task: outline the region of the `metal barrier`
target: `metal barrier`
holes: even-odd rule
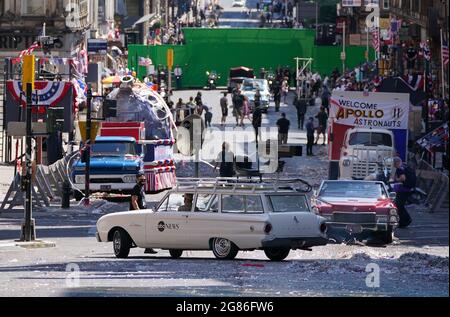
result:
[[[430,207],[429,211],[433,213],[434,212],[449,212],[449,177],[443,173],[435,170],[432,166],[422,159],[415,161],[417,180],[416,187],[424,191],[427,195],[425,203],[429,205]],[[414,160],[416,158],[409,156]]]
[[[37,165],[35,177],[34,176],[32,183],[32,192],[33,206],[42,207],[49,207],[52,202],[60,201],[63,194],[63,183],[68,180],[69,176],[67,174],[66,167],[68,156],[49,166],[41,165]],[[0,212],[6,210],[13,210],[14,207],[19,206],[23,206],[24,202],[24,193],[21,188],[21,176],[17,172],[0,207]]]

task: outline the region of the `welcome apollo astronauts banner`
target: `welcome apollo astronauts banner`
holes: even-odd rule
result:
[[[332,93],[331,102],[330,117],[334,119],[335,123],[356,127],[390,129],[408,129],[409,109],[409,98],[408,94],[398,93],[389,93],[371,92],[340,91]]]
[[[391,130],[394,134],[396,150],[403,159],[406,157],[408,136],[409,114],[410,103],[408,94],[399,93],[364,92],[358,91],[334,91],[330,101],[330,121],[333,122],[333,142],[334,144],[331,155],[331,160],[339,160],[340,150],[346,129],[360,127],[361,128],[384,129]]]

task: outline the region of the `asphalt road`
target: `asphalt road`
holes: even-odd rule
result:
[[[56,243],[56,247],[29,249],[12,245],[11,239],[19,235],[17,215],[2,215],[0,219],[0,282],[2,286],[0,296],[110,296],[347,296],[448,296],[448,244],[414,246],[401,240],[383,249],[354,245],[330,245],[314,248],[312,252],[304,251],[292,251],[286,261],[276,263],[268,261],[262,251],[240,252],[234,261],[219,261],[208,251],[188,251],[178,260],[171,259],[167,251],[161,250],[155,255],[144,254],[142,249],[132,249],[128,259],[117,259],[113,256],[111,243],[97,243],[94,237],[96,219],[100,215],[87,212],[69,212],[57,211],[34,215],[38,221],[38,238]],[[369,268],[379,266],[379,287],[368,287],[366,281]]]
[[[408,229],[397,229],[394,243],[385,247],[372,247],[360,245],[331,244],[308,251],[292,251],[286,261],[279,263],[269,262],[262,251],[240,252],[234,261],[217,261],[210,251],[187,252],[178,260],[170,259],[167,251],[160,249],[156,255],[144,254],[142,249],[132,249],[129,259],[116,259],[113,255],[111,243],[97,243],[94,236],[96,220],[105,213],[127,208],[127,202],[122,207],[108,203],[92,210],[73,207],[68,212],[55,208],[34,214],[37,224],[37,238],[55,243],[57,247],[43,248],[26,248],[15,246],[14,239],[19,237],[23,211],[0,214],[0,296],[128,296],[343,296],[448,296],[448,213],[429,214],[418,207],[410,208],[414,222]],[[317,155],[312,158],[303,156],[286,159],[285,173],[298,175],[308,180],[311,184],[318,185],[327,175],[326,147],[316,146],[314,150]],[[289,143],[304,144],[306,140],[304,132],[297,129],[295,122],[296,114],[289,98],[287,105],[282,105],[282,109],[293,124],[289,136]],[[204,102],[213,110],[213,124],[220,132],[226,128],[218,126],[220,114],[219,105],[220,91],[203,91]],[[12,176],[12,168],[0,166],[1,194],[5,194]],[[366,282],[373,267],[379,267],[379,287],[368,287]],[[263,116],[263,126],[271,126],[279,116],[270,106],[268,114]],[[197,91],[175,91],[175,97],[184,99],[195,95]],[[242,133],[234,128],[234,119],[230,116],[226,121],[231,134]],[[147,199],[155,203],[162,195],[148,195]],[[307,115],[316,114],[318,107],[309,107]],[[187,169],[183,162],[178,162],[179,173]]]

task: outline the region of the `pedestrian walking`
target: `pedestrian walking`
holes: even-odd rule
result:
[[[277,80],[274,84],[273,90],[275,107],[275,111],[278,112],[280,107],[281,97],[281,88],[278,81]]]
[[[214,168],[215,170],[220,165],[219,171],[220,177],[233,177],[234,173],[235,156],[233,152],[229,150],[229,145],[227,142],[223,142],[222,147],[222,151],[218,154]]]
[[[279,144],[287,144],[289,128],[290,128],[290,121],[286,118],[286,114],[283,112],[282,114],[281,112],[281,117],[276,123],[276,124],[278,127],[278,140]]]
[[[195,104],[198,105],[200,103],[202,103],[202,94],[201,92],[197,92],[197,94],[195,98]]]
[[[314,123],[314,119],[313,117],[309,117],[309,119],[306,125],[307,137],[307,156],[313,156],[313,152],[314,136],[314,130],[315,132]]]
[[[328,116],[326,112],[324,107],[320,107],[320,110],[316,117],[318,120],[319,125],[317,129],[317,137],[314,144],[316,144],[317,145],[320,135],[323,135],[323,144],[321,145],[325,145],[326,136],[326,132]]]
[[[289,77],[284,77],[284,78],[282,82],[281,88],[283,97],[283,103],[286,104],[287,104],[287,97],[289,89]]]
[[[130,206],[130,210],[140,210],[147,209],[146,199],[145,196],[145,188],[146,178],[144,173],[140,172],[136,175],[136,184],[133,188],[131,194]],[[154,249],[150,248],[146,248],[144,252],[144,253],[151,254],[155,254],[157,253]]]
[[[175,107],[175,121],[177,125],[183,121],[185,117],[185,105],[183,102],[182,98],[179,98],[179,99]]]
[[[262,111],[260,106],[256,106],[255,104],[254,110],[252,116],[252,125],[255,131],[255,138],[257,145],[261,137],[260,131],[259,131],[262,124]]]
[[[211,127],[212,116],[213,116],[212,112],[209,110],[212,110],[208,107],[205,107],[205,112],[204,116],[205,124],[206,127]]]
[[[201,101],[199,101],[199,104],[198,102],[196,108],[195,112],[197,115],[202,116],[205,109],[205,107]]]
[[[186,117],[195,113],[196,105],[194,101],[194,98],[192,96],[189,98],[189,102],[186,104],[185,117]]]
[[[409,197],[416,186],[416,174],[413,168],[403,163],[401,157],[393,157],[393,164],[396,170],[393,179],[399,184],[394,184],[394,189],[396,193],[396,197],[395,202],[398,210],[399,220],[399,228],[405,228],[410,225],[412,221],[411,217],[407,211],[405,205]]]
[[[221,120],[221,125],[223,125],[226,123],[226,119],[228,115],[228,103],[227,92],[224,92],[224,94],[222,98],[220,100],[221,111],[222,115]]]
[[[331,93],[326,85],[324,85],[321,97],[322,105],[325,109],[327,114],[329,114],[329,102],[331,95]]]
[[[307,107],[306,96],[302,94],[301,98],[298,98],[298,95],[294,101],[294,106],[296,107],[297,111],[297,117],[298,129],[303,130],[304,126],[304,118],[306,113]]]
[[[243,112],[243,116],[244,120],[246,118],[250,120],[250,107],[248,98],[245,95],[244,97],[244,101]]]
[[[233,114],[235,115],[236,119],[236,125],[239,126],[243,126],[243,121],[244,117],[243,112],[244,101],[244,97],[241,93],[240,89],[236,89],[234,94],[233,97]],[[240,119],[240,124],[239,122]]]
[[[255,108],[260,106],[261,104],[261,94],[259,89],[257,89],[255,93],[254,100],[254,106]]]

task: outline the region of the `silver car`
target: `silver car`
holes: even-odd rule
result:
[[[261,95],[261,99],[260,106],[265,113],[268,110],[270,101],[270,91],[268,81],[265,79],[244,79],[241,89],[244,96],[248,98],[251,107],[253,108],[256,91],[259,90]]]

